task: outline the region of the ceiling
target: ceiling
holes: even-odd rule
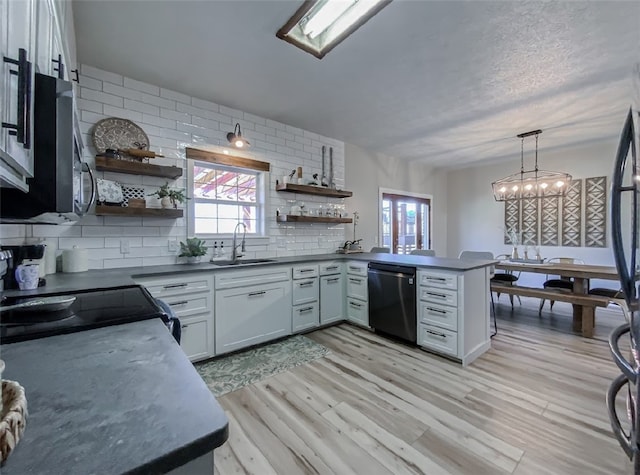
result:
[[[339,139],[377,153],[446,168],[498,161],[519,156],[520,144],[515,134],[539,128],[545,132],[540,136],[540,151],[617,138],[633,95],[632,81],[634,66],[640,59],[640,34],[637,23],[640,13],[640,2],[436,1],[395,0],[320,61],[274,36],[303,1],[74,1],[74,9],[79,61],[140,80]]]

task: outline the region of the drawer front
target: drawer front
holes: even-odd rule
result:
[[[360,324],[364,326],[369,326],[369,321],[368,306],[367,302],[364,302],[353,298],[347,297],[347,307],[346,309],[348,322],[349,321]]]
[[[342,272],[342,263],[338,261],[331,261],[329,262],[324,262],[319,265],[319,271],[321,276],[338,274]]]
[[[317,276],[312,278],[302,279],[293,281],[292,301],[293,305],[297,305],[317,301],[319,297],[319,281]]]
[[[367,279],[366,277],[362,277],[350,275],[347,275],[346,279],[347,281],[347,296],[356,298],[360,299],[364,301],[368,301],[368,292]]]
[[[303,265],[299,266],[294,266],[292,270],[293,279],[304,279],[312,277],[317,277],[319,273],[318,269],[318,265]]]
[[[432,325],[455,332],[458,328],[458,308],[427,302],[421,301],[419,305],[419,322],[425,324]]]
[[[293,319],[293,333],[317,327],[319,324],[319,306],[317,301],[313,303],[300,305],[293,307],[292,317]]]
[[[138,284],[145,286],[152,296],[157,298],[161,298],[198,292],[208,292],[212,290],[213,286],[213,280],[211,276],[185,276],[179,279],[157,279],[149,278],[135,279]]]
[[[423,347],[435,350],[441,353],[457,357],[458,355],[457,333],[429,325],[420,324],[418,331],[418,344]]]
[[[454,290],[458,288],[457,279],[458,281],[458,275],[453,273],[426,271],[419,271],[419,281],[420,285],[435,287],[443,289],[449,289]]]
[[[458,294],[456,290],[450,290],[437,288],[427,287],[420,287],[419,292],[420,300],[452,306],[457,307],[457,296]]]
[[[368,271],[368,263],[356,262],[351,261],[347,263],[347,273],[353,275],[366,276]]]
[[[184,317],[199,313],[203,313],[212,312],[213,308],[212,301],[212,292],[199,294],[189,295],[182,298],[179,296],[174,296],[169,298],[163,299],[166,303],[170,305],[171,309],[175,312],[178,317]]]
[[[258,265],[251,270],[243,271],[229,271],[221,272],[215,276],[215,288],[216,290],[258,285],[282,281],[291,281],[291,267],[271,267],[261,268]]]

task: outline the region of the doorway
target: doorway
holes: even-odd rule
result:
[[[431,249],[431,198],[423,195],[406,194],[402,192],[381,191],[381,245],[390,248],[393,254],[408,254],[415,249]]]

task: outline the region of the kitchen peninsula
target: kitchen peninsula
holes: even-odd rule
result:
[[[458,360],[465,366],[490,348],[489,327],[489,268],[495,261],[467,260],[419,256],[363,253],[356,255],[323,254],[269,259],[265,262],[235,265],[217,265],[209,263],[153,266],[106,270],[95,270],[73,274],[55,274],[47,277],[47,286],[31,291],[19,292],[23,296],[70,292],[138,284],[145,285],[155,297],[166,298],[170,305],[180,294],[180,306],[176,310],[184,325],[200,323],[194,338],[204,332],[208,335],[204,340],[192,341],[188,331],[183,332],[183,348],[192,361],[209,358],[224,353],[223,346],[235,350],[283,336],[310,330],[331,323],[346,321],[368,327],[367,266],[369,262],[382,263],[415,267],[417,271],[416,289],[418,345],[424,349]],[[302,265],[314,268],[316,277],[323,263],[333,263],[332,280],[338,281],[343,290],[337,294],[338,304],[337,316],[329,320],[319,318],[303,327],[296,324],[296,307],[292,300],[292,294],[296,281],[291,270]],[[221,302],[232,287],[242,302],[242,295],[272,290],[246,286],[256,277],[258,281],[279,283],[280,296],[276,306],[280,313],[248,316],[241,326],[257,333],[239,336],[233,341],[225,333],[229,316]],[[269,327],[270,320],[282,319],[282,311],[289,317],[276,328]],[[235,311],[234,319],[244,318]],[[6,295],[18,295],[14,290]],[[198,320],[194,320],[194,312],[198,314]],[[261,307],[256,300],[254,307]]]

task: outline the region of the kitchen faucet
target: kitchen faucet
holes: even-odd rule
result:
[[[246,225],[242,222],[238,222],[234,229],[232,245],[232,254],[231,259],[234,264],[240,256],[241,258],[245,250]],[[237,246],[237,231],[239,226],[243,226],[243,235],[241,244]],[[241,247],[241,253],[237,253],[237,247]]]

